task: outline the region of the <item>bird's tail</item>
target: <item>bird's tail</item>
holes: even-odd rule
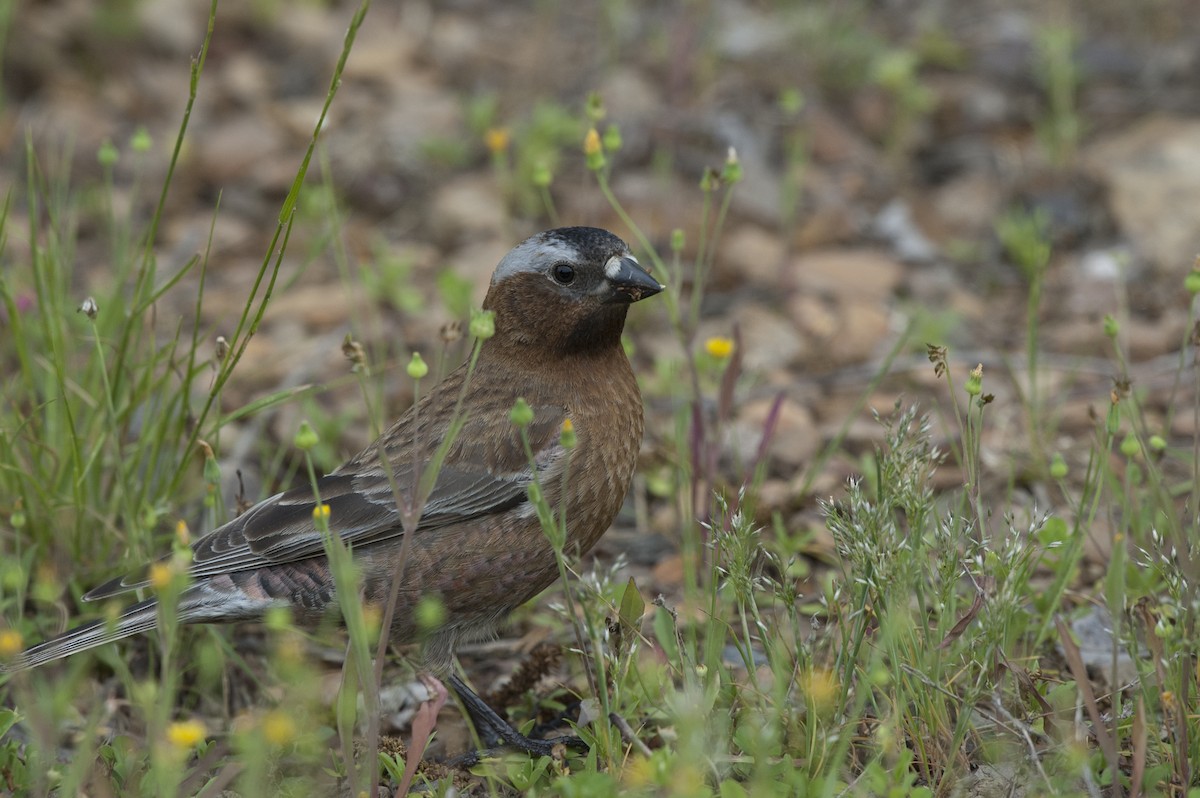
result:
[[[157,625],[157,599],[148,599],[126,607],[115,620],[107,619],[92,622],[72,629],[26,650],[7,662],[0,663],[0,674],[7,674],[25,670],[118,640],[151,630]]]

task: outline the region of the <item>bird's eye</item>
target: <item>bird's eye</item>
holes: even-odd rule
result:
[[[575,280],[575,271],[573,267],[566,263],[558,263],[552,269],[552,274],[555,281],[562,285],[569,285]]]

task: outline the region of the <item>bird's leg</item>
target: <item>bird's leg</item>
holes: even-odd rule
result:
[[[588,744],[578,737],[565,736],[544,740],[535,740],[519,733],[456,675],[451,675],[449,679],[450,685],[461,701],[481,740],[488,748],[482,751],[467,752],[450,760],[452,764],[468,767],[475,764],[484,756],[492,755],[497,749],[507,747],[515,748],[536,756],[551,756],[556,746],[561,745],[583,751],[588,750]]]

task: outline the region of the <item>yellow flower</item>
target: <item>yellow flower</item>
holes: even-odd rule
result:
[[[329,519],[331,512],[329,505],[322,503],[315,506],[312,513],[314,520],[318,521],[327,520]]]
[[[572,449],[576,445],[577,439],[572,420],[568,418],[563,421],[561,428],[560,439],[561,445],[567,449]]]
[[[510,140],[510,136],[508,130],[504,128],[489,128],[486,132],[484,138],[485,145],[491,153],[497,154],[507,150]]]
[[[21,635],[18,631],[11,629],[0,630],[0,659],[10,659],[22,651],[23,647],[23,639]]]
[[[732,339],[718,336],[707,338],[704,345],[705,351],[711,356],[717,359],[723,360],[731,356],[734,348],[734,343]]]
[[[186,521],[181,519],[177,522],[175,531],[177,540],[180,546],[188,546],[190,543],[190,531]]]
[[[149,567],[149,580],[153,588],[158,591],[166,589],[172,582],[174,575],[174,569],[171,562],[156,562]]]
[[[800,685],[810,707],[818,714],[823,714],[833,709],[840,690],[840,685],[835,675],[831,671],[821,668],[815,668],[807,673],[799,675]]]
[[[296,724],[289,714],[281,710],[276,709],[267,713],[262,719],[262,733],[267,742],[273,746],[280,747],[287,745],[295,740],[297,733]]]
[[[193,719],[191,720],[173,722],[167,729],[167,738],[171,745],[178,749],[190,749],[195,747],[206,739],[206,728],[201,721]]]
[[[584,154],[590,156],[600,153],[602,148],[601,140],[598,132],[594,127],[589,129],[585,137],[583,148]]]

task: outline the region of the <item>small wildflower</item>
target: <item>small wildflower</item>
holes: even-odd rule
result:
[[[323,522],[327,522],[331,514],[331,510],[329,505],[325,503],[319,503],[314,506],[312,513],[313,519],[319,523]]]
[[[526,427],[532,422],[534,415],[533,410],[523,397],[519,397],[514,404],[509,414],[512,425],[522,428]]]
[[[171,584],[174,578],[175,570],[172,563],[160,561],[152,564],[149,568],[149,581],[153,589],[160,592],[166,590]]]
[[[302,420],[294,439],[294,445],[299,449],[303,451],[308,451],[314,448],[319,442],[319,437],[307,420]]]
[[[489,310],[478,310],[473,311],[469,325],[469,331],[470,335],[481,340],[487,340],[494,336],[495,332],[495,323],[494,312]]]
[[[508,149],[510,141],[510,135],[507,129],[500,127],[494,127],[488,129],[485,134],[484,139],[486,148],[494,155],[502,153]]]
[[[803,693],[810,707],[818,713],[822,714],[834,708],[840,687],[837,679],[831,671],[823,668],[816,668],[801,676]]]
[[[19,530],[25,527],[27,522],[27,518],[20,500],[18,499],[12,512],[9,519],[10,524],[14,530]]]
[[[978,396],[982,390],[983,364],[978,364],[976,368],[971,371],[965,385],[965,389],[968,395],[973,396]]]
[[[721,178],[723,181],[731,185],[740,182],[743,176],[743,169],[734,147],[730,146],[728,149],[727,158],[722,171]]]
[[[1149,437],[1148,443],[1151,449],[1161,452],[1167,447],[1167,441],[1161,436],[1156,434]]]
[[[621,149],[623,141],[620,131],[617,125],[613,124],[609,124],[605,130],[603,137],[603,145],[606,152],[615,152]]]
[[[287,711],[276,709],[269,712],[263,717],[261,727],[263,736],[268,743],[275,747],[283,747],[294,741],[297,735],[297,728],[295,722]]]
[[[218,335],[215,340],[214,351],[215,358],[219,362],[223,362],[229,354],[230,348],[228,340],[223,335]]]
[[[176,540],[179,546],[186,547],[190,545],[190,530],[187,523],[183,519],[179,519],[176,524],[175,531]]]
[[[147,129],[143,126],[139,126],[130,140],[130,146],[133,151],[139,153],[144,153],[149,151],[152,147],[152,139]]]
[[[89,320],[95,320],[98,314],[98,306],[95,299],[89,295],[82,303],[76,311],[85,314]]]
[[[947,359],[948,351],[946,347],[933,344],[926,344],[928,358],[935,368],[935,377],[941,378],[945,374],[948,367]]]
[[[1056,453],[1052,459],[1049,469],[1050,476],[1055,479],[1062,479],[1066,477],[1068,473],[1068,466],[1061,453]]]
[[[604,167],[605,163],[605,158],[599,132],[593,127],[588,130],[584,140],[583,149],[588,169],[594,171],[598,171]]]
[[[716,336],[708,338],[705,342],[704,347],[707,354],[715,359],[722,360],[729,358],[732,354],[734,349],[734,343],[732,339],[725,337]]]
[[[119,153],[115,145],[107,138],[100,146],[96,156],[98,161],[104,168],[110,168],[115,165],[119,157]]]
[[[206,739],[207,731],[203,723],[195,719],[190,720],[173,722],[167,729],[167,738],[171,745],[178,749],[185,750],[194,748]]]
[[[720,178],[717,172],[712,167],[706,167],[703,172],[700,184],[700,189],[707,194],[716,190],[720,184]]]
[[[11,629],[0,630],[0,660],[7,660],[13,658],[23,650],[23,639],[21,635],[17,630]]]
[[[347,334],[344,339],[341,348],[343,355],[351,364],[352,372],[357,374],[364,366],[366,361],[365,350],[361,343],[353,339],[351,335]]]
[[[410,378],[414,380],[420,380],[428,374],[429,368],[426,362],[424,361],[419,352],[414,352],[407,366],[407,373]]]
[[[576,446],[577,438],[573,423],[571,419],[567,418],[562,423],[560,435],[560,442],[563,447],[567,449],[572,449]]]

